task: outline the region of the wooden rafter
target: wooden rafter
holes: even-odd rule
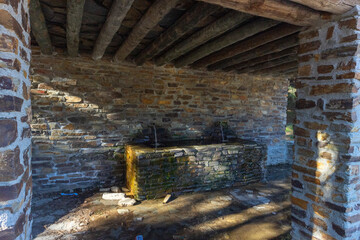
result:
[[[122,43],[120,47],[117,51],[114,57],[114,60],[120,62],[124,60],[138,45],[141,42],[148,32],[150,32],[168,12],[178,4],[179,0],[158,0],[152,4],[145,14],[135,26],[126,40]]]
[[[249,0],[200,0],[209,3],[219,5],[223,7],[228,8],[247,13],[268,18],[301,26],[310,26],[315,24],[321,20],[321,13],[317,11],[302,5],[288,1],[284,0],[263,0],[259,1]]]
[[[280,58],[270,61],[265,62],[251,67],[239,70],[238,69],[238,73],[255,73],[258,71],[260,71],[268,68],[273,67],[284,64],[290,62],[296,61],[297,59],[297,55],[291,55]]]
[[[293,69],[297,67],[298,65],[298,61],[294,60],[294,61],[289,62],[279,65],[268,68],[262,70],[257,72],[257,73],[262,74],[277,72],[282,72],[290,70],[288,69]]]
[[[182,67],[191,64],[200,59],[212,53],[222,49],[237,42],[252,36],[258,33],[268,29],[280,23],[273,20],[265,19],[261,18],[250,22],[241,26],[233,31],[203,45],[197,49],[182,57],[175,61],[175,67]]]
[[[97,39],[93,50],[92,57],[95,60],[101,59],[105,53],[106,49],[112,40],[114,36],[119,29],[127,13],[133,4],[134,0],[114,0],[106,20],[103,26]]]
[[[209,66],[208,69],[211,70],[221,69],[228,70],[235,70],[231,67],[234,65],[241,64],[239,63],[245,62],[258,57],[273,53],[282,51],[283,50],[291,47],[298,46],[298,38],[297,34],[293,34],[293,35],[280,39],[257,48],[246,52],[229,59],[219,62]]]
[[[233,66],[233,68],[239,70],[237,71],[241,71],[244,69],[246,72],[247,70],[245,69],[249,69],[257,65],[280,58],[282,58],[291,55],[296,55],[298,47],[296,46],[297,47],[292,47],[279,52],[274,53],[263,56],[256,58],[250,60],[244,63],[244,62],[241,63]]]
[[[220,35],[237,26],[247,20],[253,16],[242,13],[234,11],[231,12],[209,25],[194,34],[185,40],[181,42],[174,47],[169,50],[164,54],[156,59],[155,62],[156,65],[161,66],[168,62],[169,62],[187,53],[195,48]]]
[[[52,54],[52,45],[49,33],[47,27],[46,23],[41,7],[39,0],[31,0],[30,2],[30,6],[29,10],[30,14],[31,29],[38,44],[42,53],[47,55]]]
[[[82,21],[83,12],[85,1],[86,0],[67,0],[67,22],[66,27],[67,47],[67,51],[70,57],[76,57],[78,54],[80,34],[80,30]]]
[[[141,65],[147,60],[152,58],[172,44],[181,37],[188,32],[194,28],[202,21],[215,12],[221,8],[216,5],[212,5],[202,2],[198,2],[189,10],[181,17],[176,21],[176,23],[163,33],[156,39],[144,50],[136,57],[135,61],[137,65]]]
[[[235,56],[273,41],[287,36],[297,32],[301,30],[301,27],[296,26],[284,23],[277,26],[257,35],[232,45],[195,62],[192,66],[196,68],[206,67],[207,66],[231,57]]]
[[[289,0],[309,7],[317,10],[322,11],[328,12],[336,14],[341,14],[346,12],[350,10],[357,4],[359,4],[359,0]]]

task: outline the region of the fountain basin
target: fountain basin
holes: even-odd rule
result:
[[[166,143],[163,147],[154,148],[143,144],[130,144],[126,146],[125,156],[126,158],[126,180],[127,186],[137,200],[160,198],[171,192],[183,192],[206,191],[230,187],[234,185],[244,185],[260,181],[263,177],[266,154],[264,146],[255,142],[243,140],[236,140],[235,142],[223,143],[202,143],[198,141],[190,141]]]

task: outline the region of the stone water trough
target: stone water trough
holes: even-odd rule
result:
[[[235,184],[242,185],[260,181],[263,177],[263,170],[266,157],[266,152],[263,146],[255,142],[237,139],[230,142],[222,143],[199,141],[192,141],[170,142],[159,147],[155,147],[149,144],[130,144],[126,146],[126,180],[127,186],[137,200],[159,198],[173,192],[182,192],[205,191],[230,187]]]

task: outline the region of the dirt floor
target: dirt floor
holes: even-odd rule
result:
[[[269,182],[249,185],[245,187],[235,187],[218,191],[196,193],[180,195],[167,204],[163,204],[163,199],[142,201],[131,207],[119,207],[116,202],[103,200],[101,192],[92,192],[82,193],[77,196],[64,196],[58,195],[34,196],[33,203],[33,237],[37,240],[50,240],[54,239],[69,240],[77,239],[96,240],[111,239],[134,240],[137,235],[142,235],[145,240],[180,240],[190,239],[195,240],[208,239],[221,240],[225,239],[236,240],[285,240],[289,239],[290,223],[290,204],[289,199],[290,185],[289,178],[283,176],[290,172],[287,168],[275,168],[273,173],[268,174]]]

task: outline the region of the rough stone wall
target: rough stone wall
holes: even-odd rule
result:
[[[227,121],[231,129],[235,131],[239,137],[269,143],[269,146],[284,146],[285,150],[271,155],[268,162],[285,161],[286,145],[283,140],[285,129],[288,80],[281,78],[258,78],[231,74],[217,73],[149,66],[140,67],[115,64],[106,59],[95,62],[88,57],[67,58],[60,52],[55,56],[40,56],[38,49],[34,48],[31,66],[33,113],[33,175],[36,191],[56,191],[64,188],[74,188],[92,186],[96,184],[108,184],[123,177],[124,161],[112,160],[114,151],[130,140],[142,129],[154,123],[165,128],[174,136],[199,137],[217,121]]]
[[[264,162],[266,156],[264,147],[254,142],[246,141],[242,142],[229,144],[212,144],[205,146],[190,146],[167,148],[160,148],[155,152],[153,148],[150,148],[139,145],[126,145],[126,152],[127,169],[126,182],[127,186],[134,195],[135,199],[140,200],[165,197],[167,193],[178,192],[206,191],[230,187],[236,183],[242,185],[262,181]]]
[[[359,162],[360,158],[359,141],[360,110],[359,105],[360,72],[359,57],[360,29],[359,6],[339,19],[334,19],[328,23],[318,28],[313,28],[301,33],[300,37],[299,60],[300,58],[299,75],[296,84],[298,97],[296,105],[297,110],[296,114],[297,118],[295,129],[295,157],[292,176],[292,229],[293,240],[314,239],[360,239],[360,228]]]
[[[13,239],[30,239],[31,233],[30,205],[31,199],[31,171],[30,167],[31,151],[31,132],[30,128],[31,112],[29,71],[30,51],[29,47],[30,43],[28,5],[28,0],[10,1],[0,1],[0,239],[12,240]]]

